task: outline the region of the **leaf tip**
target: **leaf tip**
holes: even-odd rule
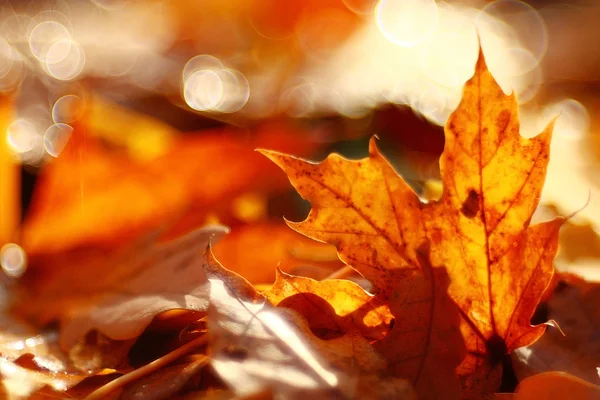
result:
[[[284,156],[283,154],[273,150],[269,150],[260,148],[256,148],[255,151],[263,155],[278,165],[281,166],[280,158],[281,159],[283,155]]]
[[[478,54],[478,58],[476,64],[476,70],[479,71],[486,71],[488,68],[486,62],[485,57],[482,46],[481,45],[481,40],[478,34],[478,49],[479,47]]]
[[[213,252],[212,247],[211,240],[207,244],[205,251],[203,255],[202,269],[207,278],[213,277],[217,275],[219,271],[223,269],[223,267],[220,263],[216,258]]]
[[[373,135],[370,140],[369,143],[369,155],[372,156],[376,156],[380,154],[380,152],[377,145],[377,140],[378,142],[379,138],[377,135]]]

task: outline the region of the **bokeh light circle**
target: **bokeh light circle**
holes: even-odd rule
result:
[[[186,82],[191,75],[197,71],[202,70],[219,70],[224,68],[222,62],[217,58],[213,56],[204,54],[193,57],[189,60],[184,67],[182,74],[183,82]]]
[[[70,41],[71,36],[67,28],[58,22],[54,21],[43,21],[34,27],[29,34],[29,45],[31,52],[39,61],[43,63],[48,61],[52,62],[56,62],[65,57],[66,57],[70,49],[63,46],[61,47],[62,53],[53,52],[53,60],[49,60],[48,55],[49,51],[57,42]]]
[[[73,130],[72,126],[62,123],[57,123],[50,126],[46,131],[44,135],[44,149],[50,156],[54,157],[58,157],[66,145],[70,137]]]
[[[199,111],[207,111],[212,109],[222,101],[224,89],[224,85],[222,80],[218,73],[212,70],[199,70],[192,73],[184,82],[184,88],[183,92],[186,103],[193,109]]]
[[[65,81],[72,80],[80,75],[85,65],[85,54],[83,48],[74,40],[67,39],[65,40],[58,41],[52,45],[47,54],[47,60],[45,64],[46,70],[48,74],[56,79]]]
[[[14,243],[6,243],[0,249],[0,265],[4,273],[11,278],[17,278],[23,275],[27,267],[27,257],[25,251],[18,245]]]
[[[29,120],[21,118],[16,120],[9,125],[6,132],[8,143],[14,152],[18,154],[26,153],[35,149],[37,140],[40,139],[36,125]]]
[[[84,106],[83,101],[79,96],[73,95],[65,95],[58,99],[54,104],[52,108],[52,119],[56,124],[60,123],[69,124],[79,119],[82,115]]]
[[[223,86],[223,95],[221,100],[214,108],[214,110],[223,113],[232,113],[240,110],[248,101],[250,93],[249,83],[245,76],[239,71],[231,69],[224,69],[217,71]]]

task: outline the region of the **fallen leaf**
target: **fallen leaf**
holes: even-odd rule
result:
[[[370,294],[353,282],[348,280],[333,280],[317,281],[313,279],[287,274],[278,269],[275,282],[270,289],[262,293],[273,305],[292,309],[305,317],[313,333],[322,338],[328,338],[342,335],[347,333],[358,332],[363,336],[372,340],[381,338],[383,334],[388,332],[390,324],[393,318],[388,307],[381,299]]]
[[[278,176],[276,167],[254,152],[255,147],[268,145],[283,150],[297,149],[300,153],[307,153],[315,148],[306,133],[282,124],[272,123],[262,125],[249,131],[230,128],[207,131],[197,135],[176,136],[170,139],[162,153],[150,159],[137,159],[118,149],[111,150],[102,141],[86,133],[84,128],[76,125],[65,148],[58,158],[44,167],[39,176],[21,232],[22,245],[31,258],[30,268],[36,268],[38,264],[48,264],[43,256],[86,246],[112,248],[124,241],[136,238],[151,230],[170,228],[169,237],[176,237],[206,223],[208,215],[219,209],[224,217],[231,219],[233,202],[239,195],[252,191],[267,194],[283,190],[286,181]]]
[[[217,241],[228,229],[221,226],[210,226],[196,230],[178,239],[158,244],[154,236],[142,240],[132,246],[126,246],[110,254],[95,251],[76,255],[70,253],[56,256],[68,258],[52,265],[63,265],[62,269],[50,268],[43,275],[38,272],[23,277],[21,301],[15,302],[15,310],[43,324],[59,320],[61,332],[60,336],[61,348],[68,350],[90,331],[96,330],[115,340],[126,340],[138,337],[157,314],[170,309],[184,309],[205,311],[208,305],[208,289],[201,268],[201,253],[209,240]],[[83,267],[75,269],[71,263],[79,263]]]
[[[566,372],[596,385],[600,384],[600,379],[597,368],[600,367],[600,313],[597,306],[600,302],[600,285],[582,283],[579,287],[562,285],[557,288],[549,299],[546,305],[548,316],[559,324],[563,333],[556,329],[551,329],[534,344],[516,350],[511,356],[514,371],[519,380],[544,372],[557,371]]]
[[[247,396],[271,388],[276,396],[284,396],[289,399],[302,398],[309,394],[316,398],[381,398],[412,399],[416,397],[409,383],[396,378],[384,378],[378,374],[385,368],[386,361],[375,352],[369,342],[358,334],[351,334],[328,341],[320,340],[312,334],[305,320],[292,310],[272,306],[269,301],[255,290],[253,286],[240,276],[223,268],[208,249],[205,256],[204,271],[211,285],[209,317],[210,352],[212,365],[219,375],[238,396]]]
[[[445,129],[445,148],[440,160],[444,193],[438,202],[422,203],[414,192],[383,157],[372,139],[368,158],[354,162],[333,154],[319,165],[272,151],[262,151],[284,170],[299,193],[313,205],[306,221],[287,223],[294,229],[312,238],[336,245],[341,259],[372,282],[378,294],[390,299],[390,308],[397,319],[414,318],[419,321],[414,336],[401,335],[405,343],[388,342],[388,346],[380,349],[404,376],[410,375],[421,397],[432,398],[447,389],[451,397],[478,397],[499,388],[503,356],[520,347],[533,343],[543,334],[546,325],[530,326],[530,319],[553,274],[552,261],[557,248],[557,238],[562,219],[531,226],[529,222],[539,200],[548,161],[552,123],[537,137],[525,139],[520,136],[515,97],[505,95],[486,67],[484,58],[481,53],[473,77],[465,85],[462,101],[447,122]],[[464,348],[439,343],[453,319],[464,340]],[[390,335],[414,328],[409,321],[403,324],[397,322]],[[455,361],[466,348],[466,355],[459,364],[433,362],[438,357]],[[414,292],[403,282],[414,279],[422,281]],[[440,282],[435,271],[442,268],[447,277]],[[417,304],[413,313],[405,312],[413,300]],[[456,315],[445,313],[454,303]],[[434,268],[429,273],[423,262]],[[423,246],[431,247],[427,253],[423,253]],[[435,379],[438,385],[431,385],[429,379]],[[449,301],[445,301],[446,283]]]

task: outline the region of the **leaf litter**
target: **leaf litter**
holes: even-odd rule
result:
[[[25,276],[14,308],[40,325],[58,322],[61,347],[50,352],[94,368],[70,373],[64,365],[56,371],[30,361],[38,357],[29,348],[17,357],[2,346],[2,382],[9,397],[16,398],[62,392],[74,398],[171,398],[191,386],[190,398],[301,398],[309,391],[314,398],[434,399],[491,398],[499,390],[505,358],[517,349],[534,344],[546,330],[546,324],[531,325],[530,320],[553,276],[552,262],[558,246],[558,231],[565,219],[560,218],[530,226],[531,217],[538,204],[548,163],[552,123],[539,135],[529,140],[521,138],[515,96],[504,94],[491,75],[480,52],[474,75],[465,85],[462,101],[445,126],[446,143],[440,162],[443,191],[440,200],[423,203],[379,151],[375,139],[370,141],[368,158],[352,161],[333,154],[319,165],[274,151],[261,151],[282,168],[301,196],[310,201],[312,208],[306,221],[287,223],[294,231],[336,247],[339,258],[371,283],[372,294],[348,279],[316,280],[283,272],[273,266],[273,274],[256,275],[259,281],[275,275],[275,284],[259,289],[243,277],[274,258],[260,254],[245,266],[243,256],[230,257],[223,268],[206,245],[226,232],[224,227],[204,227],[177,239],[157,242],[158,234],[143,235],[107,252],[102,234],[89,233],[89,240],[104,244],[94,247],[71,243],[62,250],[43,254],[44,245],[35,244],[42,258],[56,269],[37,269],[38,276]],[[207,326],[190,341],[177,340],[178,347],[150,362],[133,368],[127,352],[142,333],[158,326],[180,337],[199,321]],[[317,255],[312,261],[334,262],[325,247],[311,247]],[[51,249],[65,245],[42,228],[42,234]],[[71,241],[78,223],[75,218],[63,235]],[[201,313],[174,313],[165,320],[165,310],[193,310]],[[598,386],[587,385],[582,393],[598,393]],[[265,244],[277,238],[261,233]],[[99,357],[114,348],[113,359]],[[120,365],[120,369],[104,369],[103,364]],[[290,259],[291,270],[303,264]],[[224,245],[222,259],[231,254]],[[346,276],[347,268],[333,276]],[[513,397],[523,398],[524,388]],[[86,268],[71,268],[76,263]]]

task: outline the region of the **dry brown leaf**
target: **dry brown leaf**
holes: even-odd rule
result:
[[[212,366],[233,391],[240,396],[250,395],[271,387],[275,395],[290,399],[303,398],[309,393],[312,398],[379,398],[412,399],[416,397],[408,382],[395,378],[383,378],[379,375],[387,363],[381,356],[377,355],[367,340],[358,334],[351,334],[329,341],[320,340],[312,334],[305,320],[292,310],[274,307],[242,277],[223,268],[214,258],[211,252],[207,250],[204,263],[204,271],[211,284],[209,318],[210,350]]]
[[[390,335],[403,339],[401,344],[391,340],[379,347],[402,376],[410,376],[422,398],[436,398],[439,393],[449,393],[445,398],[479,397],[499,388],[502,358],[515,349],[532,343],[542,335],[546,325],[531,326],[529,321],[553,274],[552,261],[557,248],[557,238],[562,219],[531,226],[529,222],[539,200],[548,161],[552,123],[537,137],[525,139],[520,136],[515,96],[505,95],[488,70],[481,53],[473,77],[465,85],[462,101],[447,123],[445,129],[446,143],[440,162],[444,192],[439,202],[423,203],[383,157],[372,139],[368,159],[350,161],[333,154],[319,165],[275,152],[263,152],[284,170],[300,194],[313,205],[306,221],[288,223],[292,228],[312,238],[336,245],[341,259],[371,281],[379,294],[390,299],[390,307],[397,321]],[[456,341],[442,342],[447,337],[458,337],[458,326],[465,345],[456,347]],[[414,290],[406,285],[406,280],[419,282]]]
[[[156,243],[155,237],[148,237],[132,246],[126,246],[111,254],[96,251],[83,253],[77,258],[72,252],[55,257],[68,257],[53,265],[61,265],[62,268],[47,269],[44,274],[37,273],[25,276],[21,288],[24,292],[20,302],[15,303],[15,310],[43,324],[58,320],[61,328],[61,347],[66,350],[74,346],[78,340],[92,330],[96,330],[115,340],[125,340],[136,338],[159,312],[171,309],[207,310],[208,302],[208,290],[201,266],[201,254],[209,240],[217,241],[228,229],[221,226],[210,226],[196,230],[178,239],[162,243]]]

